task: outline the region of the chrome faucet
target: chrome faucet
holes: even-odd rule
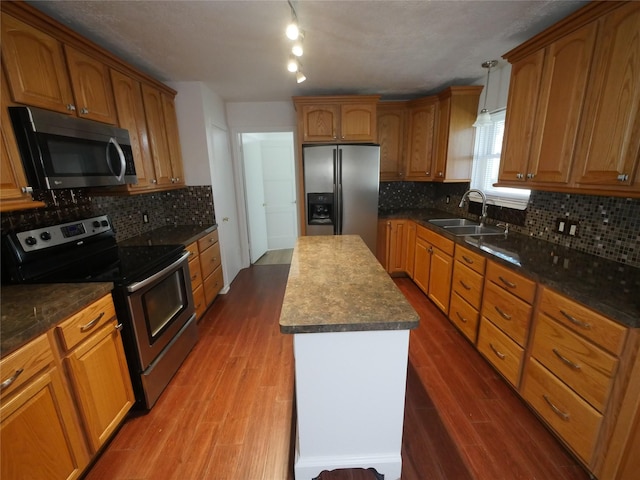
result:
[[[482,213],[480,219],[480,226],[484,226],[484,223],[486,219],[487,213],[487,199],[485,194],[481,190],[477,189],[468,189],[463,195],[459,205],[460,208],[463,208],[466,200],[471,192],[477,193],[481,196],[482,200]]]

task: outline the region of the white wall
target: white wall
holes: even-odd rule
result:
[[[228,291],[229,286],[241,268],[240,235],[238,225],[238,211],[236,199],[235,179],[224,102],[210,87],[201,82],[177,82],[169,85],[177,91],[175,102],[181,143],[186,185],[211,185],[220,237],[221,253],[225,285],[223,292]],[[214,165],[226,167],[216,169]]]

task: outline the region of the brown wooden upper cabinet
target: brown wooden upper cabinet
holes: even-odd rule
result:
[[[301,143],[377,143],[377,132],[376,109],[379,96],[323,96],[321,97],[294,97],[293,99],[298,118],[298,127]]]
[[[638,167],[640,147],[640,19],[640,2],[593,2],[558,24],[504,55],[512,65],[504,141],[499,177],[499,185],[558,191],[577,191],[583,193],[634,196],[640,195],[640,174]]]
[[[406,102],[380,102],[377,107],[377,122],[378,142],[380,145],[380,181],[392,181],[403,180],[405,173],[404,159],[407,110]]]
[[[473,124],[477,115],[479,99],[483,86],[461,86],[448,88],[438,94],[438,108],[435,159],[434,165],[432,169],[434,181],[445,182],[467,182],[471,179],[475,134]]]
[[[2,57],[12,95],[16,102],[26,104],[111,124],[117,123],[111,83],[107,66],[72,47],[68,46],[51,36],[3,12],[2,17]]]
[[[418,180],[425,181],[429,181],[433,179],[433,164],[435,148],[435,139],[438,96],[432,96],[408,102],[408,125],[406,179],[414,181]]]

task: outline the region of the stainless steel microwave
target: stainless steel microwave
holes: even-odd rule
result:
[[[32,107],[8,107],[22,161],[29,185],[33,188],[44,189],[57,189],[122,185],[126,183],[137,183],[134,161],[128,130],[101,123]]]

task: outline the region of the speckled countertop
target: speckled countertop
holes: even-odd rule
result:
[[[87,306],[113,289],[113,283],[80,283],[76,284],[3,285],[0,292],[1,300],[0,341],[0,357],[7,355],[38,336],[69,316]],[[199,226],[195,225],[161,227],[145,234],[118,243],[123,246],[148,245],[188,245],[217,228],[216,225]]]
[[[628,327],[640,328],[640,269],[597,257],[531,237],[512,232],[505,238],[501,236],[490,236],[478,237],[450,235],[445,229],[429,223],[427,219],[440,218],[452,218],[451,213],[436,210],[427,209],[423,210],[406,210],[380,213],[380,218],[405,218],[413,220],[430,229],[490,258],[541,284],[549,287]]]
[[[381,330],[397,330],[417,328],[420,317],[403,295],[359,236],[348,235],[344,236],[308,236],[298,238],[293,255],[280,318],[280,328],[282,333],[306,333]]]
[[[166,226],[155,229],[147,233],[133,237],[117,243],[123,246],[152,245],[175,245],[182,244],[186,246],[190,244],[214,230],[217,229],[217,225],[188,225]]]
[[[107,282],[97,283],[67,284],[7,285],[3,285],[1,292],[2,299],[0,323],[0,357],[7,355],[47,331],[58,323],[106,294],[111,292],[114,284]]]

